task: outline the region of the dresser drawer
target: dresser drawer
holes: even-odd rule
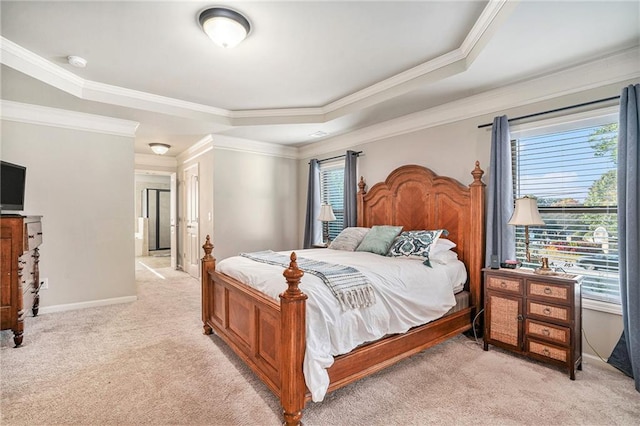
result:
[[[487,275],[487,282],[486,284],[489,289],[493,289],[503,291],[519,294],[523,294],[523,283],[522,279],[501,276],[497,276]]]
[[[527,338],[526,343],[526,348],[529,353],[539,358],[553,360],[563,363],[567,363],[570,355],[570,349],[561,347]]]
[[[548,283],[541,281],[528,280],[527,283],[527,296],[533,298],[551,301],[551,302],[569,304],[571,303],[571,289],[569,286],[558,284]]]
[[[28,222],[25,226],[25,251],[30,251],[38,247],[42,244],[42,226],[41,222]]]
[[[527,319],[525,322],[525,333],[527,336],[539,338],[555,342],[562,345],[570,345],[570,328],[536,321]]]
[[[533,300],[527,300],[527,308],[526,306],[527,317],[535,317],[569,323],[571,318],[570,312],[571,312],[569,307],[547,304]]]

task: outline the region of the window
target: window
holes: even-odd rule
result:
[[[618,265],[617,195],[617,118],[608,117],[610,121],[587,126],[584,122],[569,129],[543,132],[512,140],[514,197],[518,198],[526,195],[536,197],[545,226],[529,227],[530,249],[532,260],[530,267],[540,266],[539,257],[548,257],[551,268],[560,268],[566,272],[584,275],[582,289],[583,297],[620,304]],[[518,260],[525,261],[524,237],[524,227],[518,226],[516,230],[516,248]]]
[[[344,208],[344,161],[339,161],[326,164],[321,164],[320,171],[320,194],[322,203],[331,204],[336,220],[328,223],[329,227],[329,237],[332,241],[343,229]]]

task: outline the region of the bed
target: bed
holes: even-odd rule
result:
[[[364,179],[360,179],[358,197],[358,227],[369,227],[380,225],[403,225],[403,230],[448,229],[447,239],[455,242],[458,259],[466,266],[467,278],[464,289],[469,298],[467,304],[423,325],[416,326],[403,333],[389,334],[375,341],[360,345],[349,352],[334,357],[332,365],[327,369],[329,380],[327,391],[330,392],[376,372],[405,358],[472,328],[473,320],[481,305],[481,274],[484,246],[484,185],[481,180],[483,173],[476,161],[472,183],[466,186],[454,179],[437,175],[427,168],[416,165],[402,166],[390,173],[384,182],[376,183],[367,192]],[[296,253],[291,253],[289,265],[283,273],[286,286],[278,300],[229,275],[216,270],[216,262],[212,255],[213,246],[207,235],[202,262],[202,316],[205,334],[216,333],[255,373],[280,399],[285,425],[296,425],[301,423],[303,408],[312,395],[305,383],[303,368],[306,344],[307,295],[300,289],[300,281],[304,274],[298,267]]]

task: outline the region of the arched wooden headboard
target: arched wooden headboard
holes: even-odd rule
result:
[[[456,250],[459,258],[467,267],[469,278],[466,288],[472,295],[472,303],[479,313],[481,300],[480,291],[484,252],[484,194],[485,186],[481,179],[484,173],[477,161],[472,172],[473,182],[467,186],[452,178],[438,175],[426,167],[415,165],[405,165],[391,172],[384,182],[377,183],[366,192],[364,178],[360,179],[358,197],[358,226],[369,227],[376,225],[402,225],[404,230],[422,230],[445,229],[449,232],[448,238],[457,244]]]

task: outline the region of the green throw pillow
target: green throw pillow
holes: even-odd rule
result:
[[[402,230],[402,226],[389,226],[384,225],[380,226],[373,226],[369,232],[366,235],[355,251],[364,251],[374,253],[385,256],[394,240],[398,236]]]

